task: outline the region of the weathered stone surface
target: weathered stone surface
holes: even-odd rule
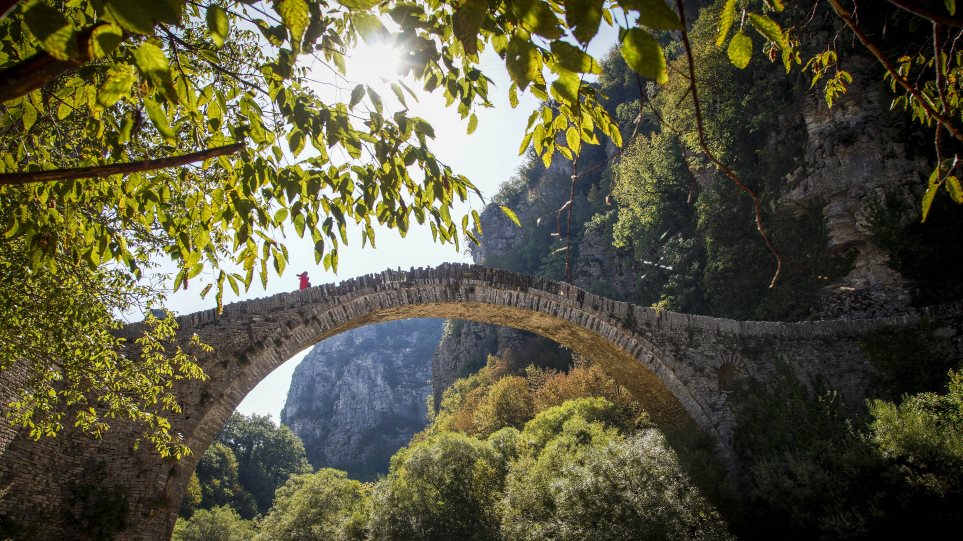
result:
[[[175,389],[185,411],[171,418],[172,427],[196,453],[179,463],[161,461],[145,446],[132,451],[136,431],[118,422],[103,440],[94,442],[66,429],[61,436],[38,443],[19,433],[6,445],[0,465],[0,486],[10,488],[0,503],[0,519],[31,526],[33,539],[81,538],[69,516],[85,511],[75,509],[78,486],[98,494],[124,493],[129,506],[128,526],[119,539],[163,539],[170,535],[182,495],[198,459],[239,402],[263,378],[296,353],[324,339],[373,323],[417,317],[457,318],[524,329],[546,337],[587,356],[634,392],[659,426],[703,431],[715,441],[721,458],[732,460],[731,441],[735,419],[726,401],[732,378],[746,376],[766,381],[775,375],[777,359],[786,361],[803,379],[818,377],[835,387],[849,405],[863,402],[872,369],[859,341],[863,335],[886,327],[914,325],[924,316],[940,322],[934,328],[961,328],[959,306],[883,319],[783,323],[738,321],[664,312],[607,299],[563,283],[477,266],[446,264],[436,268],[384,273],[226,306],[222,315],[207,311],[179,317],[181,341],[196,333],[216,350],[198,358],[210,378],[204,382],[184,382]],[[6,380],[16,374],[0,373],[0,391],[16,388]],[[135,324],[125,331],[133,336],[140,330]]]
[[[442,332],[442,319],[412,319],[365,326],[327,339],[318,344],[295,369],[281,418],[303,441],[309,459],[314,468],[329,467],[345,470],[353,479],[372,480],[379,473],[387,473],[390,456],[427,425],[427,398],[431,391],[431,359]]]
[[[782,212],[801,213],[811,206],[821,206],[829,237],[829,249],[856,254],[852,270],[841,282],[827,288],[827,314],[839,317],[876,317],[909,311],[910,299],[903,277],[890,267],[889,254],[874,243],[873,216],[889,196],[905,201],[907,209],[916,209],[924,187],[930,159],[912,146],[913,139],[905,136],[908,121],[906,113],[889,107],[893,96],[879,80],[875,59],[854,54],[847,57],[847,69],[854,73],[855,81],[849,86],[846,98],[838,100],[830,109],[819,93],[811,93],[803,103],[802,112],[806,134],[805,147],[801,149],[799,167],[785,178],[786,188],[776,205]],[[911,212],[904,216],[904,224],[917,220],[919,216]]]

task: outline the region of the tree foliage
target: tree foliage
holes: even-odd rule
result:
[[[236,458],[237,478],[240,485],[253,497],[254,509],[247,517],[266,513],[274,500],[276,490],[285,484],[291,476],[310,472],[311,468],[307,460],[304,446],[300,439],[286,425],[275,425],[269,415],[261,416],[254,414],[249,417],[235,412],[215,438],[215,445],[220,445],[230,450]],[[244,516],[245,511],[238,509]]]
[[[250,492],[239,480],[238,461],[232,449],[220,442],[214,442],[205,452],[198,463],[194,476],[198,481],[200,496],[199,509],[212,509],[216,507],[227,506],[246,519],[250,519],[257,515],[257,504]]]
[[[959,508],[963,482],[960,476],[959,371],[951,371],[947,395],[928,392],[905,396],[900,405],[882,400],[870,400],[868,417],[852,417],[841,402],[838,394],[818,384],[809,386],[797,379],[788,366],[782,366],[780,376],[768,387],[751,382],[734,396],[741,420],[734,439],[740,458],[740,487],[744,507],[737,529],[743,538],[766,539],[775,535],[795,539],[871,538],[887,535],[933,535],[962,523]]]
[[[927,392],[906,396],[899,405],[881,400],[873,400],[868,407],[873,420],[870,426],[872,440],[886,458],[896,463],[910,485],[941,501],[936,516],[946,513],[945,519],[954,517],[954,504],[963,501],[963,371],[957,370],[949,372],[946,395]]]
[[[434,540],[456,539],[475,540],[499,540],[497,504],[504,481],[507,465],[502,456],[487,442],[455,432],[442,432],[399,451],[392,459],[391,468],[387,477],[377,485],[373,494],[370,527],[372,539],[411,539]]]
[[[350,541],[366,539],[369,486],[348,478],[344,472],[325,468],[314,473],[293,476],[277,493],[277,497],[270,511],[259,524],[257,540],[272,541]]]
[[[228,506],[220,506],[209,510],[205,509],[198,510],[189,520],[179,519],[175,526],[172,538],[175,541],[249,541],[255,533],[255,528],[252,522],[241,518],[234,509]]]
[[[181,515],[188,519],[193,509],[211,509],[218,506],[230,506],[244,519],[252,519],[267,512],[274,502],[276,491],[295,475],[305,474],[311,471],[302,441],[286,426],[274,424],[269,416],[246,416],[235,412],[217,435],[200,460],[181,508]],[[196,483],[196,496],[189,488]]]
[[[503,505],[502,532],[507,539],[548,539],[571,540],[599,538],[606,539],[731,539],[724,522],[687,478],[674,455],[658,432],[650,427],[632,435],[605,421],[603,411],[615,412],[615,406],[601,398],[570,401],[542,412],[525,427],[519,438],[526,443],[521,459],[514,462],[507,481]]]

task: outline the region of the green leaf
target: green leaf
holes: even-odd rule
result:
[[[88,54],[93,59],[104,58],[113,52],[123,39],[123,30],[118,26],[107,23],[96,25],[88,41]]]
[[[594,38],[598,31],[603,10],[603,0],[564,0],[565,14],[565,18],[568,25],[572,30],[574,37],[581,43],[586,44]]]
[[[131,133],[135,123],[134,115],[129,111],[125,116],[119,131],[119,144],[125,144],[130,141]]]
[[[305,229],[305,219],[303,215],[299,213],[294,215],[293,222],[296,232],[299,238],[303,238]]]
[[[150,42],[145,42],[132,52],[138,69],[169,101],[176,102],[177,96],[169,66],[168,60],[163,51],[156,45]]]
[[[229,32],[229,24],[226,12],[222,7],[216,4],[213,4],[207,7],[206,20],[209,32],[213,42],[218,47],[222,47]]]
[[[24,127],[24,131],[29,131],[32,126],[36,121],[38,116],[36,108],[30,103],[25,101],[23,104],[22,119]]]
[[[533,132],[527,132],[520,144],[518,155],[520,156],[525,154],[530,144],[533,137]]]
[[[351,10],[367,10],[379,4],[381,0],[338,0],[340,4]]]
[[[577,155],[579,154],[580,150],[581,141],[581,137],[578,130],[574,127],[570,127],[565,131],[566,142],[569,148]]]
[[[365,90],[364,85],[358,84],[352,91],[349,104],[349,108],[354,108],[361,100],[365,94]]]
[[[351,19],[354,26],[365,43],[369,45],[374,45],[378,44],[387,32],[385,28],[378,17],[370,13],[362,12],[353,15]]]
[[[181,0],[154,0],[147,2],[140,0],[105,0],[104,5],[104,12],[108,19],[118,23],[121,27],[132,32],[143,34],[152,34],[155,22],[167,24],[179,24],[186,3]]]
[[[955,4],[955,0],[944,0],[945,6],[948,12],[951,16],[955,15],[956,6]]]
[[[488,0],[467,0],[456,8],[452,16],[452,27],[455,35],[463,45],[465,50],[469,55],[473,55],[477,53],[477,37],[487,12],[488,4]]]
[[[43,49],[56,59],[65,61],[75,56],[77,52],[76,37],[76,31],[70,22],[58,11],[52,8],[43,1],[38,1],[26,6],[23,15],[24,21],[31,32],[40,42]]]
[[[751,58],[752,52],[752,41],[750,37],[739,31],[732,39],[727,50],[728,57],[733,65],[743,70],[748,64]]]
[[[467,134],[472,134],[477,129],[478,121],[476,114],[472,113],[469,118],[467,129]]]
[[[963,189],[959,180],[956,176],[949,176],[944,179],[945,187],[951,198],[956,204],[963,204]]]
[[[629,67],[638,73],[660,84],[668,82],[668,75],[664,53],[657,40],[647,32],[639,28],[631,28],[625,32],[621,45],[621,53]]]
[[[510,208],[504,205],[499,205],[500,208],[504,215],[508,217],[516,226],[521,227],[521,224],[515,212]]]
[[[374,106],[377,113],[381,114],[383,111],[383,103],[381,99],[379,94],[373,90],[370,86],[366,86],[366,91],[371,101]]]
[[[553,96],[561,103],[573,106],[579,101],[578,94],[580,83],[580,79],[577,74],[567,71],[563,71],[559,76],[557,80],[552,83],[551,88]],[[560,116],[559,118],[565,118]]]
[[[512,0],[509,4],[512,13],[516,16],[523,27],[535,34],[550,39],[562,38],[563,32],[559,26],[557,18],[548,3],[541,0]]]
[[[117,101],[130,95],[131,88],[135,81],[134,67],[127,64],[118,64],[110,67],[105,80],[98,90],[97,95],[97,103],[102,107],[107,108],[113,106]]]
[[[306,0],[275,0],[274,7],[277,12],[280,16],[291,37],[292,50],[297,54],[300,50],[300,45],[304,34],[310,22],[310,12]]]
[[[390,86],[392,90],[396,97],[403,107],[407,109],[407,105],[405,97],[401,87],[396,82],[392,82]]]
[[[509,74],[513,81],[523,90],[527,87],[530,82],[541,72],[540,59],[536,47],[527,40],[512,36],[506,51],[506,63]]]
[[[663,0],[633,0],[627,1],[623,0],[622,3],[625,7],[638,10],[640,14],[639,20],[643,25],[654,28],[664,30],[677,30],[681,29],[681,22],[674,10],[668,7]]]
[[[715,44],[717,47],[721,47],[729,33],[735,20],[736,4],[736,0],[727,0],[723,7],[720,17],[719,30],[716,39]]]
[[[170,142],[174,142],[176,138],[174,133],[169,124],[167,116],[160,105],[153,100],[145,97],[144,102],[148,116],[152,123],[158,130],[162,136]]]
[[[931,182],[928,187],[922,199],[922,214],[921,223],[925,222],[927,218],[937,191],[938,192],[940,185],[934,182]]]
[[[558,40],[551,43],[551,51],[559,65],[570,71],[578,73],[584,73],[601,74],[601,68],[594,58],[568,42]]]
[[[749,22],[764,36],[770,41],[774,42],[780,49],[784,49],[789,46],[788,41],[779,24],[764,15],[753,13],[749,13]]]

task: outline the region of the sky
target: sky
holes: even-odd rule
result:
[[[417,103],[408,102],[410,113],[425,118],[435,128],[436,138],[430,144],[436,155],[456,172],[466,175],[479,189],[486,201],[490,200],[501,184],[511,179],[523,158],[517,153],[528,116],[538,103],[531,95],[522,96],[518,107],[513,110],[508,101],[509,78],[502,61],[489,50],[481,59],[481,70],[495,82],[489,94],[494,107],[476,111],[479,121],[476,131],[468,136],[466,121],[461,121],[454,107],[446,109],[442,95],[421,94]],[[314,262],[313,243],[290,232],[285,240],[290,256],[286,271],[280,278],[272,272],[265,290],[258,281],[238,297],[229,290],[225,292],[224,304],[271,295],[298,288],[298,272],[307,271],[313,285],[335,282],[388,269],[433,266],[446,262],[470,262],[468,253],[455,251],[454,246],[433,243],[429,228],[413,225],[405,239],[393,231],[381,228],[376,235],[376,249],[360,247],[360,230],[348,232],[350,243],[339,250],[339,268],[336,275]],[[352,52],[347,61],[348,79],[368,84],[377,89],[385,101],[386,108],[400,106],[387,86],[395,71],[397,56],[391,49],[383,46],[363,44]],[[310,350],[304,350],[269,375],[236,408],[243,414],[271,415],[278,422],[295,367]],[[169,294],[167,308],[180,315],[213,308],[215,304],[213,293],[203,300],[194,288]],[[615,30],[604,27],[590,45],[589,52],[600,59],[616,41]],[[480,213],[484,205],[476,196],[469,204]],[[203,275],[192,283],[204,283]],[[415,84],[407,82],[409,88],[418,89]]]

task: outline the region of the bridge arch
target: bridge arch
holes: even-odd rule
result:
[[[212,405],[194,409],[201,415],[188,441],[204,449],[242,399],[266,376],[297,353],[329,337],[369,324],[411,318],[437,318],[460,319],[515,328],[541,335],[592,359],[619,380],[632,386],[654,421],[660,426],[675,425],[697,427],[711,434],[725,454],[728,450],[727,441],[714,424],[712,415],[674,370],[676,361],[633,329],[633,319],[639,309],[627,303],[613,301],[586,292],[568,284],[478,266],[446,265],[438,268],[398,272],[391,271],[342,283],[338,286],[323,286],[227,306],[222,314],[203,312],[181,318],[182,334],[196,333],[215,348],[209,359],[201,359],[210,379],[198,388]],[[654,310],[640,309],[653,317],[659,317]]]
[[[787,358],[802,375],[817,374],[846,385],[841,390],[853,404],[863,400],[870,370],[859,341],[861,336],[882,327],[916,322],[918,316],[881,320],[790,323],[744,322],[662,312],[600,297],[564,283],[474,265],[448,264],[436,268],[390,271],[342,282],[228,305],[220,315],[210,310],[179,317],[179,340],[186,342],[195,333],[215,351],[197,357],[209,380],[184,382],[175,389],[184,412],[170,418],[173,430],[181,434],[195,455],[179,462],[162,462],[149,449],[129,450],[138,433],[131,427],[114,427],[103,440],[95,443],[71,432],[38,445],[22,435],[0,434],[0,486],[14,487],[5,501],[0,498],[0,520],[28,520],[40,525],[36,539],[55,538],[70,530],[62,511],[70,506],[70,479],[101,471],[92,481],[101,491],[121,490],[128,503],[128,527],[119,539],[166,539],[171,533],[182,495],[199,458],[242,399],[268,374],[303,349],[324,339],[367,324],[400,319],[427,317],[464,319],[527,330],[549,338],[593,359],[618,381],[632,389],[659,427],[703,431],[714,441],[723,461],[730,461],[733,415],[726,401],[731,379],[743,375],[765,380],[772,371],[773,357]],[[134,337],[138,329],[134,325],[126,331]],[[833,355],[834,363],[826,364],[826,355]]]

